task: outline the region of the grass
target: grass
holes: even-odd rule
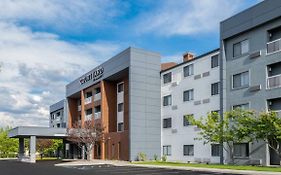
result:
[[[256,166],[230,165],[211,164],[199,164],[187,163],[169,162],[151,161],[146,161],[144,162],[134,162],[133,164],[149,165],[162,166],[168,166],[183,167],[187,167],[206,168],[211,168],[222,169],[241,170],[245,170],[260,171],[279,172],[281,172],[281,167],[272,167]]]
[[[43,157],[42,159],[39,157],[37,157],[36,160],[39,161],[45,161],[56,160],[60,160],[56,157]]]

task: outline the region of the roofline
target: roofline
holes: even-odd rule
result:
[[[189,63],[204,57],[215,52],[217,52],[221,49],[219,48],[217,48],[208,52],[193,58],[192,60],[189,60],[178,64],[165,70],[161,71],[160,70],[160,75],[162,73],[178,67],[187,63]]]

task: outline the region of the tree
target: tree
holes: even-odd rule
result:
[[[257,141],[261,140],[265,141],[272,150],[279,156],[280,160],[280,166],[281,164],[281,119],[276,112],[271,111],[269,112],[260,112],[257,118],[253,118],[251,122],[253,127],[249,127],[248,131],[247,129],[248,134],[250,134],[254,135],[254,136]]]
[[[11,128],[9,127],[5,127],[7,128],[0,128],[0,157],[15,157],[17,155],[18,149],[18,143],[17,139],[10,138],[8,137],[8,133]]]
[[[51,139],[38,139],[36,145],[37,148],[36,148],[39,152],[42,160],[44,153],[46,153],[46,150],[50,148],[51,147],[53,143]]]
[[[194,125],[201,129],[199,133],[199,137],[195,139],[204,141],[204,144],[210,143],[213,144],[224,143],[223,146],[224,150],[229,154],[230,160],[229,164],[234,164],[234,143],[248,142],[253,140],[252,135],[248,135],[248,131],[249,127],[247,129],[244,125],[247,120],[251,120],[254,115],[254,111],[249,111],[238,109],[228,112],[224,113],[223,121],[220,120],[220,115],[216,112],[208,113],[207,117],[201,117],[198,121],[192,116],[187,116],[188,120]]]
[[[82,127],[77,123],[74,124],[73,128],[69,128],[67,131],[68,135],[68,140],[75,143],[81,148],[84,146],[86,146],[86,150],[87,160],[91,160],[92,159],[92,155],[91,153],[94,147],[94,145],[102,139],[104,134],[104,128],[100,122],[95,122],[91,120],[87,120],[89,121],[85,121],[84,126]]]

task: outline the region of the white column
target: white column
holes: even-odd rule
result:
[[[32,163],[36,163],[36,136],[30,136],[30,162]]]
[[[24,150],[25,152],[24,147],[24,138],[19,138],[19,145],[18,156],[18,160],[22,161],[21,160],[23,159],[24,155]]]
[[[83,144],[82,149],[82,158],[84,161],[85,157],[85,146]]]

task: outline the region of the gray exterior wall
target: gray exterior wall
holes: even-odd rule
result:
[[[68,119],[67,114],[67,101],[64,99],[50,106],[49,111],[50,111],[49,122],[49,127],[53,127],[57,125],[59,122],[60,126],[60,127],[64,127],[67,126]],[[60,120],[58,122],[56,119],[52,119],[52,114],[56,113],[59,112],[62,114],[62,115]]]
[[[75,80],[66,86],[66,96],[68,97],[113,75],[129,67],[129,136],[130,160],[136,160],[138,153],[142,152],[146,154],[148,158],[152,159],[154,154],[161,156],[161,117],[160,113],[161,109],[160,94],[160,69],[161,59],[160,55],[156,53],[134,48],[128,48],[122,52]],[[89,81],[82,85],[79,82],[80,78],[99,68],[101,65],[104,69],[103,76],[99,79],[95,81]]]
[[[137,157],[137,154],[141,152],[145,153],[149,159],[152,159],[154,154],[161,156],[161,105],[161,100],[160,73],[160,55],[142,50],[131,49],[131,54],[129,74],[129,104],[130,108],[129,112],[130,120],[129,118],[130,126],[130,146],[131,150],[130,159],[134,161]]]
[[[224,103],[224,111],[231,110],[233,105],[236,105],[245,103],[249,103],[251,109],[254,109],[258,111],[263,111],[267,110],[267,99],[281,97],[281,88],[269,89],[266,88],[267,78],[267,65],[281,61],[281,51],[274,54],[267,54],[266,50],[268,39],[268,33],[267,31],[276,27],[281,26],[281,1],[271,0],[267,0],[221,23],[221,54],[224,67],[222,72],[226,76],[223,78],[224,82],[223,88],[224,92],[223,97]],[[270,160],[267,146],[263,143],[259,142],[259,143],[250,144],[250,155],[249,159],[242,159],[238,161],[245,163],[250,160],[262,160],[262,164],[268,165]],[[238,89],[232,89],[232,76],[235,74],[244,72],[249,70],[249,87]],[[249,39],[249,53],[237,58],[233,58],[233,44],[244,40]],[[261,56],[254,58],[250,58],[250,54],[258,51],[261,51]],[[261,85],[261,89],[256,91],[250,91],[250,87]]]

